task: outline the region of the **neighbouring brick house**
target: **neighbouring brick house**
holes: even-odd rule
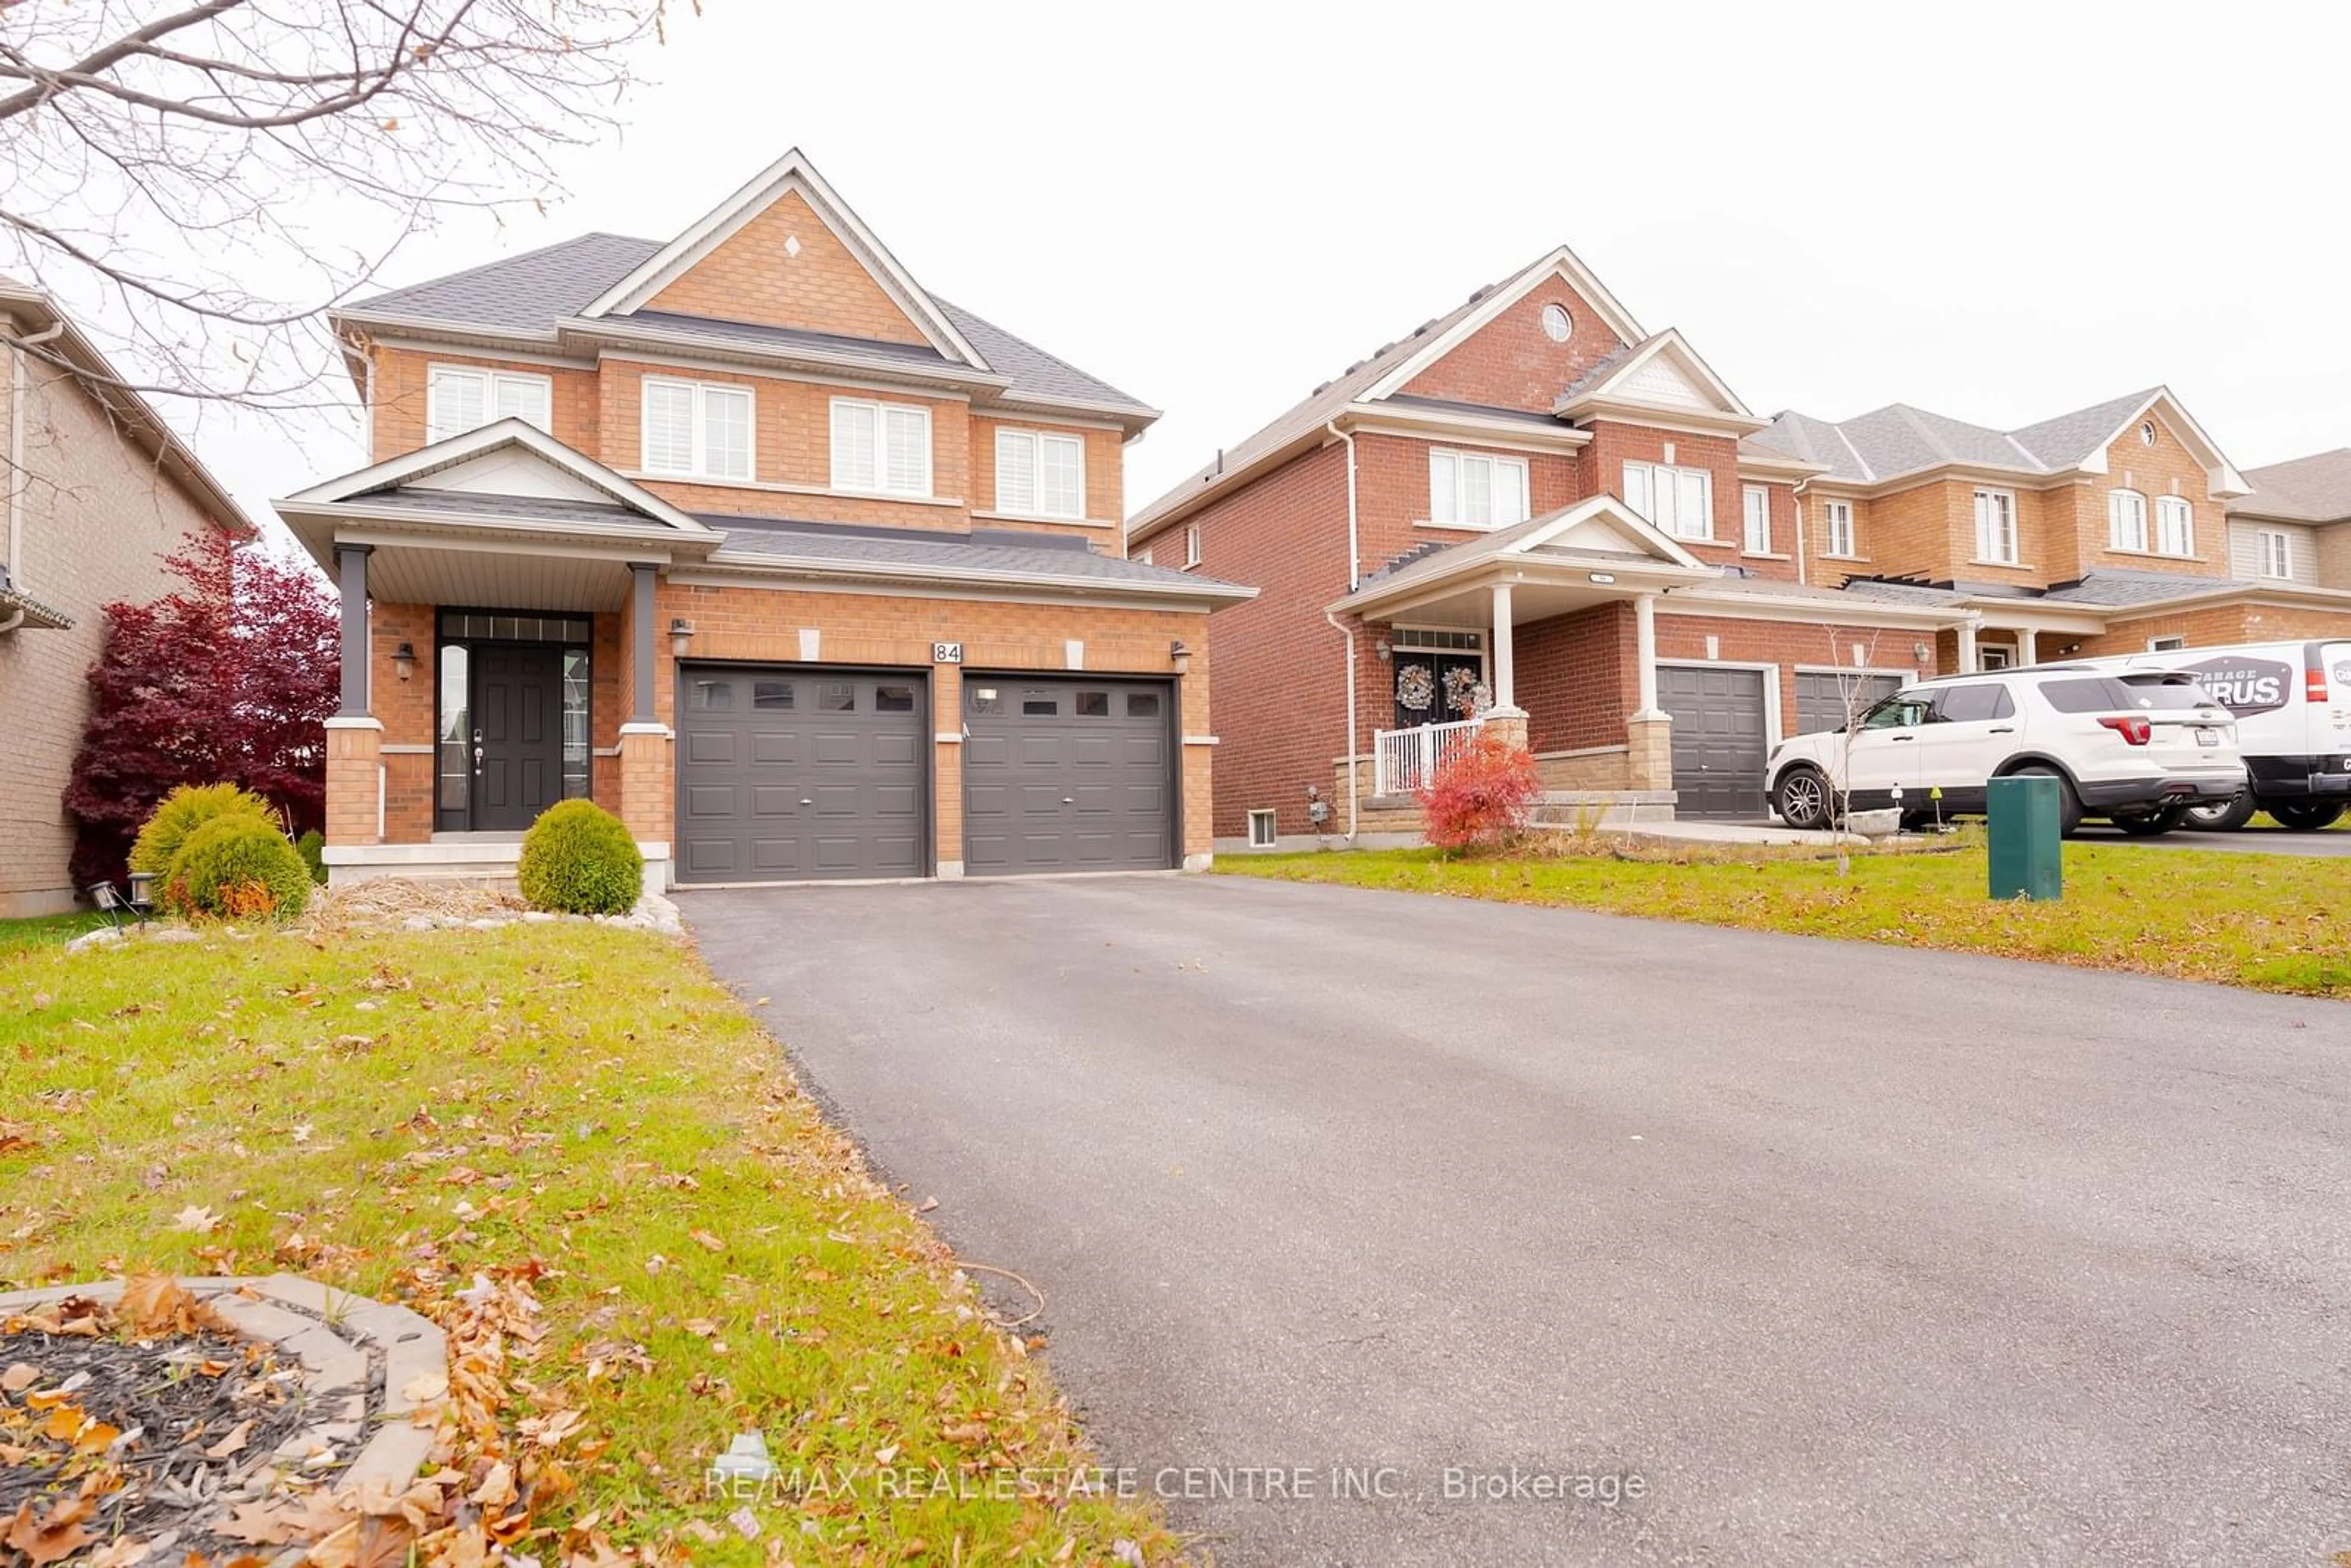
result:
[[[2168,390],[2156,387],[2012,431],[1995,431],[1899,403],[1835,423],[1789,412],[1749,444],[1817,465],[1802,486],[1803,543],[1822,580],[1836,576],[1853,591],[1894,593],[1965,612],[1970,619],[1941,639],[1939,657],[1945,668],[2000,667],[2053,658],[2351,633],[2351,529],[2328,526],[2351,511],[2351,455],[2330,454],[2241,476]]]
[[[250,520],[150,404],[128,391],[92,342],[40,291],[0,281],[0,329],[9,340],[0,374],[0,428],[5,429],[5,519],[0,519],[0,919],[62,912],[76,903],[68,865],[76,832],[61,804],[89,711],[87,675],[104,649],[107,603],[151,601],[182,585],[164,568],[164,558],[206,528],[248,531]]]
[[[2346,632],[2350,618],[2351,514],[2351,454],[2332,454],[2241,477],[2168,389],[2152,389],[2004,433],[1898,404],[1837,423],[1792,413],[1756,418],[1675,330],[1647,334],[1572,254],[1563,249],[1380,349],[1131,518],[1130,551],[1262,585],[1263,595],[1219,622],[1217,835],[1228,845],[1281,843],[1317,828],[1310,789],[1334,808],[1322,831],[1376,833],[1417,826],[1407,790],[1471,728],[1474,708],[1527,744],[1563,810],[1761,816],[1766,758],[1778,737],[1843,723],[1849,708],[1917,675],[2070,655]]]
[[[491,873],[511,866],[521,830],[554,800],[586,796],[619,813],[645,849],[653,885],[1205,865],[1210,850],[1209,612],[1249,591],[1125,559],[1120,529],[1123,448],[1157,416],[1148,406],[922,288],[796,151],[669,241],[597,234],[365,300],[336,319],[371,417],[374,464],[277,503],[291,528],[340,580],[346,603],[342,713],[329,724],[328,859],[332,875]]]
[[[1936,667],[1938,637],[1967,623],[1971,612],[1895,591],[1864,595],[1813,575],[1797,523],[1802,488],[1824,466],[1751,439],[1766,428],[1677,331],[1649,332],[1563,247],[1377,350],[1132,517],[1129,553],[1259,585],[1262,595],[1219,620],[1217,836],[1231,844],[1287,842],[1316,830],[1316,807],[1332,807],[1327,831],[1371,833],[1416,825],[1406,792],[1479,710],[1531,747],[1547,785],[1563,800],[1598,810],[1734,815],[1761,810],[1764,758],[1772,737],[1817,723],[1847,700]]]

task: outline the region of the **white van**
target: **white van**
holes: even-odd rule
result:
[[[2241,828],[2259,809],[2290,829],[2314,830],[2331,826],[2351,804],[2351,640],[2324,640],[2169,650],[2078,662],[2105,670],[2156,668],[2189,673],[2233,715],[2251,788],[2231,802],[2192,809],[2184,826],[2210,831]]]

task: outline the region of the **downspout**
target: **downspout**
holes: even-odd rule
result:
[[[1353,845],[1358,834],[1360,815],[1360,786],[1357,750],[1357,640],[1353,632],[1340,623],[1333,612],[1326,609],[1325,621],[1343,636],[1345,645],[1345,678],[1346,744],[1343,752],[1348,762],[1346,843]],[[1357,489],[1354,439],[1351,432],[1343,431],[1334,420],[1326,423],[1326,430],[1346,446],[1346,467],[1348,565],[1348,592],[1353,594],[1360,585]]]
[[[1794,509],[1795,562],[1800,586],[1809,586],[1808,579],[1806,541],[1807,534],[1803,507],[1804,494],[1813,479],[1808,476],[1793,486]]]

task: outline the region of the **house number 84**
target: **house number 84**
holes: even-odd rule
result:
[[[963,644],[959,642],[935,642],[933,657],[935,664],[960,664],[963,661]]]

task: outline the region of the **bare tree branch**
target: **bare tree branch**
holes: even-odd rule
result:
[[[663,37],[664,0],[0,0],[0,270],[45,288],[104,341],[120,373],[110,389],[283,411],[343,404],[325,312],[372,287],[387,256],[402,242],[456,214],[543,205],[561,193],[555,166],[565,152],[609,136],[642,46]]]

